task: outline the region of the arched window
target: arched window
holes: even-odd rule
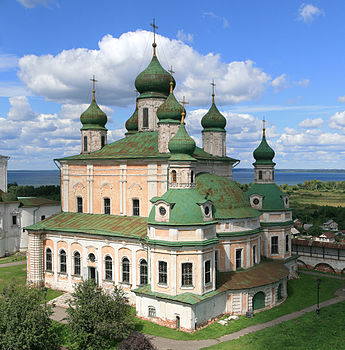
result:
[[[194,182],[194,171],[191,171],[191,184],[195,183]]]
[[[52,252],[50,248],[47,248],[46,251],[46,271],[52,271]]]
[[[111,213],[110,204],[110,198],[104,198],[104,214],[109,214]]]
[[[143,128],[148,128],[149,126],[149,119],[148,108],[143,108]]]
[[[260,170],[258,174],[259,176],[259,180],[262,180],[262,171]]]
[[[61,249],[59,255],[59,259],[60,273],[66,273],[67,271],[67,263],[66,254],[65,250]]]
[[[83,146],[84,149],[84,152],[87,152],[88,151],[87,142],[87,136],[84,136],[83,140],[84,144],[84,148]]]
[[[101,147],[102,149],[105,145],[105,136],[101,136]]]
[[[182,286],[192,286],[193,284],[193,267],[192,263],[182,263]]]
[[[289,235],[286,235],[286,245],[285,249],[286,247],[286,252],[288,253],[290,249],[289,248]]]
[[[112,280],[112,258],[110,256],[106,256],[105,259],[105,280]]]
[[[279,247],[278,236],[271,236],[271,254],[279,254]]]
[[[122,282],[125,283],[130,283],[130,263],[128,258],[124,257],[122,260]]]
[[[83,211],[83,198],[81,197],[77,197],[77,211],[78,213],[82,213]]]
[[[144,285],[148,284],[148,268],[147,261],[144,259],[142,259],[140,263],[140,285]]]
[[[167,263],[163,261],[159,261],[159,274],[158,283],[163,285],[167,285],[167,274],[168,276],[167,267]]]
[[[81,262],[80,253],[77,251],[75,251],[73,256],[74,264],[74,275],[79,276],[81,275]]]
[[[172,179],[172,183],[176,183],[177,181],[176,171],[174,170],[173,169],[171,173]]]
[[[133,207],[133,216],[140,216],[140,204],[139,199],[133,199],[132,203]]]
[[[156,317],[156,311],[155,307],[151,306],[149,306],[148,309],[148,316],[151,317]]]

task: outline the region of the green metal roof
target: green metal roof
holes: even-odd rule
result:
[[[208,112],[204,115],[201,121],[202,127],[203,125],[204,130],[217,131],[225,131],[226,122],[226,118],[220,113],[214,102],[213,102],[211,107]]]
[[[247,270],[219,273],[217,275],[217,290],[201,295],[188,292],[174,296],[171,296],[163,293],[153,292],[152,293],[150,285],[146,285],[133,290],[136,294],[140,294],[153,297],[160,299],[165,299],[190,305],[194,305],[199,303],[221,293],[231,290],[235,290],[248,289],[266,285],[280,281],[288,277],[289,271],[284,265],[284,263],[279,261],[265,261]]]
[[[69,161],[80,160],[90,160],[113,159],[144,159],[142,158],[167,159],[170,157],[170,153],[159,153],[158,148],[158,132],[139,132],[114,142],[106,145],[100,150],[87,154],[81,154],[58,159],[59,160]],[[238,160],[228,157],[215,157],[200,148],[196,147],[192,156],[197,159],[202,160],[218,160],[222,161],[235,162]]]
[[[126,121],[125,126],[129,134],[134,133],[136,133],[138,130],[138,108],[136,105],[136,108],[131,117]]]
[[[264,130],[263,133],[262,140],[260,144],[255,150],[253,153],[253,155],[256,160],[255,164],[254,165],[258,164],[265,165],[275,165],[275,163],[271,160],[274,158],[275,154],[274,150],[269,146],[266,140],[265,134]]]
[[[239,188],[235,182],[220,176],[206,173],[201,173],[196,176],[196,189],[203,198],[208,194],[208,199],[212,201],[215,209],[214,214],[216,219],[248,218],[257,217],[261,216],[259,212],[251,207],[248,199],[243,191]]]
[[[266,211],[283,210],[291,210],[285,208],[284,202],[282,196],[288,195],[286,193],[282,192],[280,188],[274,183],[264,184],[260,184],[256,183],[252,185],[246,193],[248,197],[255,194],[259,195],[263,197],[262,210]]]
[[[70,212],[62,212],[36,224],[24,228],[31,231],[49,231],[68,232],[82,234],[102,235],[104,236],[123,237],[141,239],[145,237],[147,233],[147,218],[132,216],[122,216],[102,214],[72,213]]]
[[[194,153],[196,146],[195,142],[188,134],[185,128],[184,122],[183,124],[182,122],[179,126],[177,133],[171,138],[168,144],[169,151],[174,155],[191,155]]]
[[[157,57],[154,55],[148,67],[142,72],[138,75],[135,81],[135,87],[140,93],[139,99],[149,97],[161,97],[165,98],[169,95],[171,76],[168,72],[163,69]],[[175,87],[176,83],[173,77],[173,86]]]
[[[204,221],[202,211],[200,205],[206,202],[205,196],[201,196],[195,189],[170,189],[160,197],[155,197],[151,199],[152,204],[158,202],[156,201],[162,200],[172,205],[169,217],[169,222],[165,223],[157,222],[155,220],[155,206],[153,206],[150,213],[148,222],[149,224],[168,225],[203,225],[215,223],[214,221]]]
[[[87,109],[87,110],[82,113],[80,117],[80,120],[83,126],[82,125],[82,130],[95,129],[99,129],[106,130],[105,125],[107,122],[107,118],[106,114],[102,111],[96,102],[94,98],[90,105]]]

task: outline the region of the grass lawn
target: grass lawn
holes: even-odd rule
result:
[[[26,260],[26,254],[21,253],[17,253],[8,257],[0,258],[0,265],[2,264]]]
[[[313,204],[321,206],[332,206],[339,207],[337,206],[345,207],[345,193],[341,192],[333,191],[326,191],[304,190],[300,190],[298,191],[294,191],[290,196],[290,207],[294,208],[295,207],[302,207],[308,204]]]
[[[232,333],[252,325],[269,321],[281,316],[310,306],[316,303],[316,282],[317,276],[302,274],[300,279],[292,280],[288,282],[288,292],[289,296],[286,301],[279,306],[266,311],[255,314],[254,318],[248,319],[241,315],[239,320],[230,322],[227,326],[222,326],[216,322],[202,329],[191,334],[160,326],[144,320],[138,319],[137,324],[137,330],[144,333],[173,339],[186,340],[192,340],[218,338],[221,336]],[[334,292],[345,284],[343,280],[332,279],[326,277],[321,277],[322,280],[320,290],[320,302],[334,297]]]
[[[225,350],[255,350],[268,349],[272,350],[301,349],[319,350],[330,349],[345,349],[345,325],[344,321],[345,309],[345,301],[322,309],[319,316],[314,311],[304,315],[297,319],[285,322],[273,327],[244,336],[238,339],[221,343],[204,349]]]
[[[25,285],[26,281],[26,265],[24,264],[25,265],[10,266],[4,267],[0,267],[0,293],[2,292],[5,287],[11,283],[15,283],[17,285]],[[62,295],[63,293],[59,291],[48,289],[47,294],[47,301],[48,301],[57,297],[58,296]]]

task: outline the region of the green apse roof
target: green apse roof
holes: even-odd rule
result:
[[[285,208],[284,202],[282,196],[286,196],[287,194],[281,191],[281,189],[274,183],[265,184],[265,183],[260,184],[256,183],[250,187],[250,188],[246,193],[248,197],[255,194],[259,195],[263,197],[262,210],[266,211],[283,210],[291,210]]]
[[[128,132],[128,134],[132,134],[137,132],[138,130],[138,108],[136,105],[136,108],[134,112],[130,118],[126,121],[125,126]]]
[[[253,155],[256,161],[254,165],[258,164],[267,165],[275,165],[275,163],[271,160],[274,158],[275,154],[274,150],[269,146],[266,140],[265,135],[265,130],[263,130],[263,134],[261,143],[260,144],[255,150],[253,153]]]
[[[148,221],[148,223],[152,224],[167,225],[197,225],[212,224],[216,222],[212,221],[204,221],[202,211],[200,205],[209,201],[205,197],[200,195],[195,189],[169,189],[163,196],[159,197],[154,197],[150,200],[153,204],[160,200],[163,200],[171,205],[171,209],[169,217],[169,222],[165,223],[157,222],[155,220],[155,205],[151,210]]]
[[[168,97],[164,103],[158,108],[157,112],[157,116],[159,120],[160,123],[165,122],[175,123],[179,123],[181,119],[181,115],[183,111],[182,105],[176,100],[171,87],[170,92],[170,93]]]
[[[195,160],[190,156],[194,153],[196,146],[195,141],[189,136],[185,128],[184,123],[181,123],[177,132],[170,140],[168,144],[168,147],[171,154],[170,160]]]
[[[140,132],[133,134],[109,144],[105,145],[102,149],[88,154],[80,154],[58,159],[60,161],[74,161],[93,160],[98,161],[104,159],[110,160],[137,159],[161,159],[168,160],[170,156],[170,153],[159,153],[158,148],[158,131],[152,132]],[[192,157],[198,160],[226,161],[233,163],[238,160],[228,157],[219,157],[213,156],[202,149],[197,147],[196,146]]]
[[[204,129],[204,131],[225,131],[226,122],[226,118],[221,114],[213,101],[211,107],[208,112],[204,115],[201,121],[201,123]]]
[[[83,126],[82,125],[82,130],[95,129],[101,129],[106,130],[105,125],[107,122],[107,117],[106,115],[100,108],[97,104],[94,98],[93,99],[90,105],[87,109],[87,110],[82,113],[80,117],[80,120]]]
[[[251,207],[248,199],[244,192],[240,189],[234,181],[225,178],[217,175],[213,175],[206,173],[201,173],[196,176],[196,189],[200,195],[204,197],[207,195],[207,198],[212,201],[214,208],[214,213],[215,219],[249,218],[260,216],[260,212]]]
[[[139,98],[152,97],[161,97],[165,98],[169,95],[170,87],[171,75],[166,71],[162,67],[155,54],[148,67],[142,72],[138,75],[135,81],[135,85],[136,89],[140,92]],[[176,84],[174,78],[173,78],[173,88]]]

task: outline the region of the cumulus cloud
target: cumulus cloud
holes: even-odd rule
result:
[[[28,97],[22,96],[17,96],[15,97],[11,97],[9,100],[11,106],[10,110],[8,114],[8,119],[12,121],[22,121],[34,119],[36,117],[36,113],[32,111],[31,107],[27,98]]]
[[[21,4],[23,7],[28,8],[33,8],[39,5],[42,5],[47,6],[50,4],[54,4],[57,6],[58,6],[58,2],[55,0],[17,0],[17,2]]]
[[[333,115],[331,116],[329,120],[328,125],[331,129],[336,129],[345,132],[345,111],[341,112],[337,112]]]
[[[272,82],[272,87],[274,88],[275,92],[279,92],[289,87],[289,85],[286,79],[286,75],[285,73],[275,78]]]
[[[99,50],[90,50],[83,48],[65,50],[55,56],[51,55],[27,55],[19,60],[19,78],[31,89],[34,94],[43,96],[49,100],[65,103],[87,103],[90,97],[90,84],[89,79],[94,73],[99,82],[97,86],[97,97],[101,103],[108,105],[126,106],[133,102],[134,98],[133,87],[135,78],[149,63],[152,53],[144,50],[148,42],[152,41],[152,33],[140,30],[123,34],[118,39],[106,34],[99,43]],[[210,101],[210,80],[215,79],[220,103],[233,104],[258,98],[264,93],[271,78],[251,60],[227,62],[222,61],[220,55],[211,53],[204,55],[200,54],[190,46],[178,40],[171,40],[165,37],[157,35],[158,48],[157,53],[161,63],[165,67],[169,67],[172,63],[178,83],[176,93],[178,97],[185,95],[191,105],[197,106],[204,105]]]
[[[322,126],[323,122],[324,122],[322,118],[310,119],[312,118],[307,118],[298,124],[300,127],[308,129],[314,128],[318,128]]]
[[[178,40],[180,40],[184,42],[186,42],[193,43],[194,39],[193,35],[189,33],[185,33],[183,29],[179,29],[176,36]]]
[[[338,98],[338,102],[345,103],[345,95],[343,96],[339,96]]]
[[[323,11],[317,7],[311,4],[307,4],[303,3],[299,8],[298,13],[299,11],[298,19],[305,22],[306,23],[311,22],[316,18],[322,14],[323,14]]]
[[[203,12],[203,17],[207,17],[210,18],[220,21],[222,24],[223,28],[227,28],[229,25],[229,23],[227,19],[226,18],[215,14],[215,13],[211,11],[209,12]]]

